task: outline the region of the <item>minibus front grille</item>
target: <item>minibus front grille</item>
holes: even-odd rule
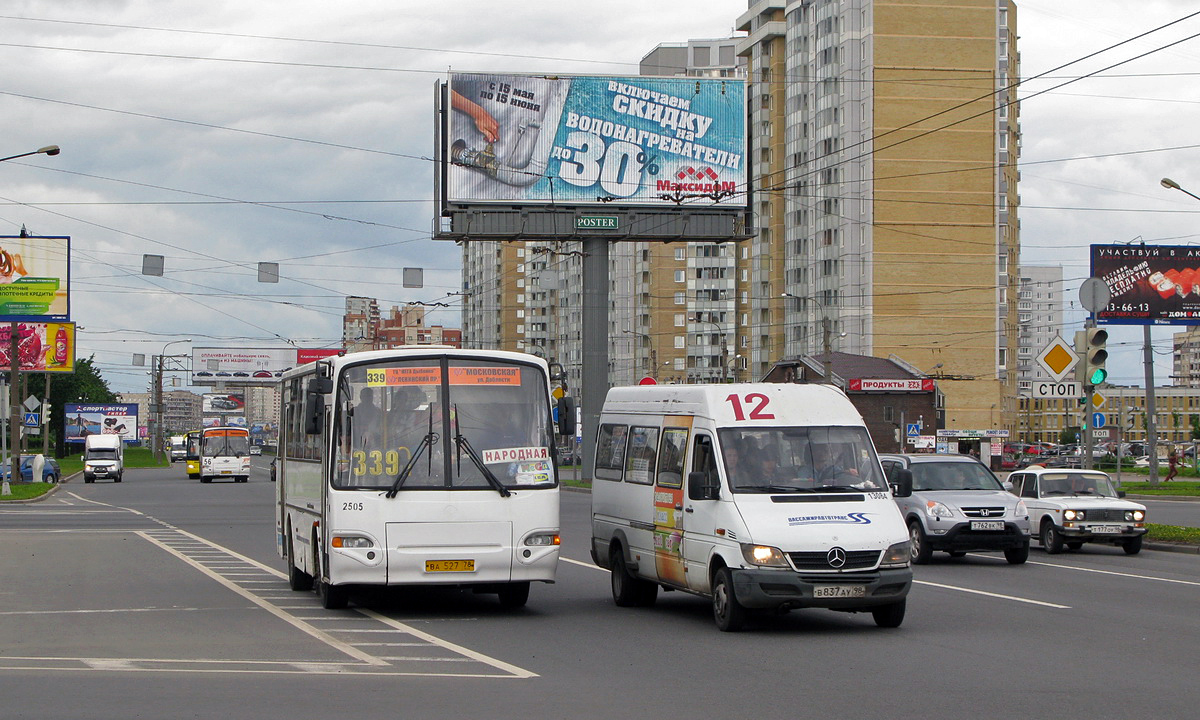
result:
[[[882,552],[878,550],[861,550],[859,551],[846,551],[845,556],[845,564],[838,568],[832,567],[829,562],[829,553],[824,551],[812,552],[792,552],[787,554],[797,571],[815,571],[838,572],[872,569],[878,565]]]

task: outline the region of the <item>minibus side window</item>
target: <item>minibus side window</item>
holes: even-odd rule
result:
[[[623,472],[628,428],[623,424],[601,424],[598,434],[594,477],[605,480],[621,481]]]
[[[720,483],[714,450],[711,437],[705,434],[697,434],[693,444],[691,473],[701,473],[704,479],[699,483],[694,481],[693,476],[689,473],[688,498],[694,500],[700,500],[705,498],[702,488],[703,485],[714,485],[719,487]]]
[[[685,428],[664,428],[662,435],[657,483],[660,487],[673,488],[681,488],[684,462],[689,431]]]
[[[652,484],[655,476],[657,462],[657,450],[659,429],[655,427],[641,427],[635,426],[630,429],[628,450],[625,471],[625,478],[627,482],[642,484]]]

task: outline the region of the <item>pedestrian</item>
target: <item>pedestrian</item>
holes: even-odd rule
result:
[[[1166,482],[1174,478],[1177,474],[1178,456],[1175,448],[1171,448],[1168,454],[1168,473],[1163,481]]]

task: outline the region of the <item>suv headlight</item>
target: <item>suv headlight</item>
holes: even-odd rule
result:
[[[948,519],[953,518],[953,512],[949,507],[942,503],[930,500],[931,501],[927,501],[927,512],[930,516]]]
[[[789,567],[786,557],[778,548],[768,546],[748,544],[741,544],[741,551],[746,562],[753,565],[767,567]]]
[[[1125,521],[1140,521],[1144,520],[1145,512],[1141,510],[1134,510],[1130,511],[1125,511]]]
[[[908,567],[910,558],[910,545],[908,541],[904,541],[890,546],[885,552],[881,561],[881,568],[889,568]]]
[[[1069,520],[1084,520],[1086,516],[1085,510],[1073,510],[1069,509],[1064,511],[1064,519]]]
[[[1026,505],[1023,500],[1019,500],[1016,505],[1014,509],[1014,515],[1017,517],[1027,517],[1029,513]]]

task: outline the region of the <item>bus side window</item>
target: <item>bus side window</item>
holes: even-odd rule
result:
[[[719,495],[720,482],[717,469],[716,459],[711,437],[705,434],[697,434],[693,443],[691,472],[688,477],[688,498],[693,500],[713,499]]]

